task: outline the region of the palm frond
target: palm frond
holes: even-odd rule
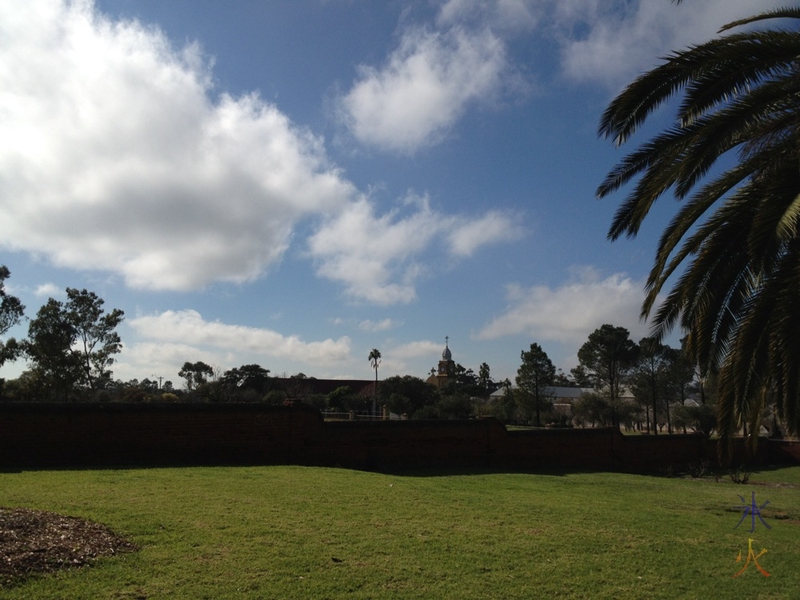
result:
[[[600,121],[599,134],[619,145],[626,142],[659,106],[681,95],[674,124],[630,152],[611,170],[596,191],[601,199],[632,183],[632,189],[614,215],[607,237],[635,236],[657,200],[669,194],[684,202],[662,232],[646,285],[642,316],[651,319],[652,334],[660,338],[679,324],[687,334],[687,348],[705,373],[718,373],[718,427],[724,448],[739,429],[748,424],[755,439],[762,409],[773,401],[788,430],[800,433],[800,312],[796,309],[800,291],[800,32],[794,24],[800,17],[800,8],[783,8],[729,23],[721,31],[770,20],[769,28],[732,33],[666,56],[662,64],[636,79],[610,103]],[[666,298],[655,308],[670,283]],[[795,19],[787,29],[785,19]]]
[[[784,18],[793,19],[800,19],[800,8],[787,7],[772,10],[750,17],[731,22],[723,26],[719,31],[721,33],[733,28],[765,20],[780,19]]]

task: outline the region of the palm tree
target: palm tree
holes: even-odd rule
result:
[[[649,317],[668,279],[677,278],[651,321],[654,335],[661,337],[678,323],[688,333],[687,348],[704,373],[718,373],[718,431],[724,440],[723,455],[729,448],[731,436],[745,425],[755,434],[764,406],[775,401],[781,419],[791,433],[800,431],[800,345],[800,311],[796,310],[800,290],[800,40],[798,8],[782,8],[725,25],[719,33],[766,20],[769,27],[733,33],[667,56],[664,63],[631,83],[606,109],[598,131],[621,146],[659,106],[682,92],[674,125],[641,145],[616,165],[596,191],[603,198],[638,177],[629,196],[618,209],[609,231],[609,238],[634,237],[655,201],[670,191],[683,203],[662,234],[648,280],[642,317]]]
[[[375,385],[373,391],[373,403],[372,410],[373,416],[377,416],[377,397],[378,375],[378,367],[380,363],[381,359],[381,352],[377,349],[373,348],[370,353],[368,357],[373,369],[375,370]]]

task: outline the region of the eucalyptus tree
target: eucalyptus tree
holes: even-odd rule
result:
[[[25,354],[31,363],[34,378],[51,393],[65,400],[69,400],[70,395],[81,374],[82,361],[77,351],[73,346],[76,340],[74,328],[65,315],[63,303],[50,297],[47,302],[38,310],[36,316],[29,321],[28,338],[22,342]]]
[[[214,372],[214,368],[203,361],[198,361],[194,363],[186,361],[177,375],[186,380],[186,390],[193,391],[202,385],[208,382],[209,378],[213,376]]]
[[[774,400],[789,431],[800,431],[800,345],[800,311],[795,310],[800,291],[800,83],[798,69],[800,8],[782,8],[730,23],[720,30],[723,36],[669,55],[662,64],[636,79],[611,102],[602,117],[599,133],[621,146],[664,103],[680,95],[675,122],[623,158],[598,188],[598,197],[606,197],[630,182],[634,186],[615,214],[608,234],[611,239],[635,236],[657,199],[670,194],[683,202],[661,235],[648,281],[642,317],[652,317],[653,334],[661,338],[678,323],[687,332],[687,348],[704,372],[718,372],[718,429],[725,441],[748,422],[754,431],[764,406]],[[655,308],[668,282],[673,282],[662,304]]]
[[[10,272],[5,265],[0,265],[0,335],[4,335],[15,325],[19,323],[24,313],[24,306],[18,298],[7,293],[5,289],[5,281],[10,276]],[[2,366],[6,360],[12,360],[16,357],[18,347],[16,341],[12,339],[5,343],[0,340],[0,366]]]
[[[68,399],[74,385],[79,384],[93,390],[104,388],[111,380],[110,366],[114,363],[114,355],[121,351],[121,340],[115,328],[123,321],[124,312],[116,308],[107,314],[103,308],[104,300],[91,291],[66,288],[67,300],[63,302],[50,298],[29,323],[28,338],[21,343],[23,350],[32,363],[36,374],[48,385]]]
[[[113,356],[121,351],[122,347],[121,339],[115,328],[123,321],[124,313],[118,308],[106,313],[103,307],[105,301],[93,292],[71,288],[66,289],[68,299],[65,305],[67,317],[73,326],[81,360],[82,381],[92,389],[102,388],[110,379],[111,373],[108,369],[115,361]]]
[[[273,383],[269,375],[271,371],[256,364],[249,364],[225,371],[219,379],[219,383],[228,401],[248,401],[261,400],[268,391],[273,387]]]

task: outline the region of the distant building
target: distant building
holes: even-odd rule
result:
[[[561,386],[550,386],[541,388],[542,396],[546,397],[552,400],[554,407],[565,410],[583,395],[581,394],[596,391],[592,388],[571,387]],[[490,399],[502,398],[505,393],[505,388],[501,387],[490,395]],[[512,383],[512,389],[516,389],[516,385]]]
[[[455,381],[456,375],[456,364],[452,358],[452,354],[449,348],[449,337],[445,336],[446,343],[445,348],[442,353],[441,359],[438,364],[438,368],[436,372],[431,374],[425,382],[435,385],[438,389],[445,385],[448,381]]]
[[[542,395],[550,399],[553,403],[555,409],[566,414],[571,414],[571,407],[585,393],[591,393],[597,391],[592,387],[584,387],[548,386],[542,388]],[[634,398],[631,392],[626,388],[622,388],[621,393],[620,400],[624,402],[634,402]],[[490,399],[502,398],[506,389],[502,387],[491,394]],[[516,389],[517,385],[512,385],[512,389]]]

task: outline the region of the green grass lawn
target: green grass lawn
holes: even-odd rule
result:
[[[170,599],[279,598],[720,598],[798,598],[800,587],[800,467],[755,472],[747,485],[735,485],[727,478],[696,480],[601,473],[547,474],[478,474],[402,476],[333,469],[293,467],[203,468],[0,473],[0,506],[34,508],[97,520],[141,545],[140,552],[103,560],[92,567],[36,577],[19,586],[0,590],[0,598]],[[771,531],[758,522],[754,533],[750,533],[750,519],[734,530],[741,515],[739,494],[749,502],[754,490],[758,504],[770,500],[763,512]],[[740,578],[732,578],[745,562],[735,563],[739,550],[746,554],[749,536],[756,551],[769,550],[758,561],[772,575],[765,579],[752,564]]]

